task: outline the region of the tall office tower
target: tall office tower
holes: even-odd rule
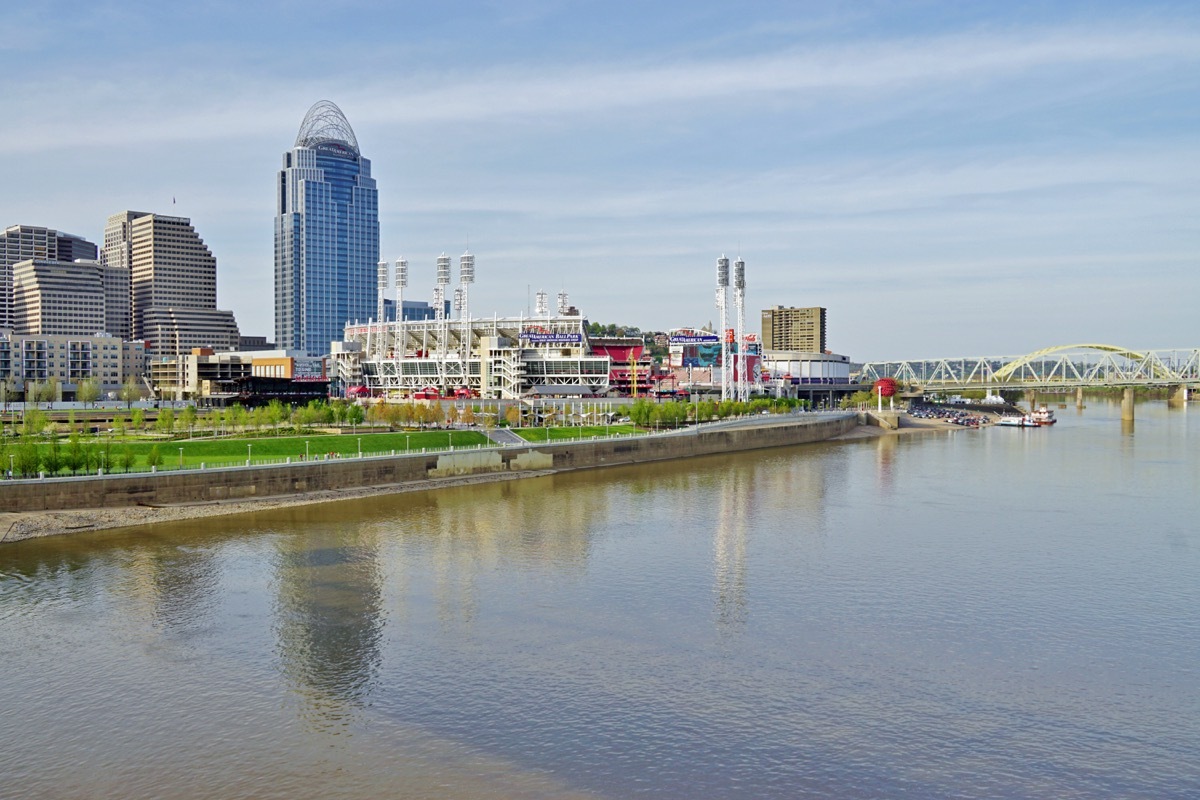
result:
[[[138,339],[150,338],[145,326],[145,315],[151,307],[216,309],[216,260],[193,227],[189,219],[149,214],[133,219],[131,226],[131,305],[133,336]]]
[[[130,269],[101,263],[99,267],[104,291],[104,299],[105,321],[103,330],[111,335],[124,341],[132,340],[131,311],[131,290]]]
[[[132,338],[149,341],[156,355],[185,352],[194,347],[211,347],[224,351],[237,349],[240,336],[232,312],[216,309],[216,260],[188,219],[151,213],[125,211],[110,217],[106,228],[103,258],[106,293],[120,294],[122,277],[128,275],[129,295],[129,321]],[[123,331],[110,331],[116,335],[124,335]]]
[[[94,336],[103,331],[105,319],[105,295],[101,275],[101,266],[94,261],[78,263],[41,259],[19,261],[13,268],[14,281],[13,320],[15,333],[19,335],[43,335]]]
[[[13,300],[13,266],[16,262],[34,259],[68,261],[79,259],[95,260],[97,254],[96,245],[80,237],[37,226],[16,225],[0,231],[0,329],[13,328],[12,306]]]
[[[330,101],[319,101],[305,115],[292,150],[285,153],[277,181],[277,215],[275,225],[275,339],[280,348],[298,350],[316,357],[330,352],[330,343],[342,340],[347,321],[365,321],[374,314],[376,295],[375,267],[379,259],[379,228],[376,184],[370,173],[370,161],[362,156],[354,132],[340,109]]]
[[[809,352],[807,353],[824,353],[826,349],[826,309],[822,307],[811,307],[803,308],[776,306],[762,311],[762,345],[764,350]]]
[[[108,332],[125,340],[133,339],[131,270],[132,266],[132,223],[137,219],[150,216],[149,212],[131,211],[127,210],[108,217],[104,233],[103,245],[100,250],[100,262],[105,266],[106,316]],[[123,291],[123,301],[120,295]]]

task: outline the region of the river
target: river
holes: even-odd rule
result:
[[[730,798],[865,797],[1195,798],[1200,789],[1200,410],[1142,404],[1134,426],[1121,424],[1118,404],[1092,400],[1087,410],[1063,409],[1054,429],[994,429],[868,439],[586,472],[18,543],[0,547],[0,796],[35,798]]]

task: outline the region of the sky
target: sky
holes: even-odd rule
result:
[[[1052,345],[1092,342],[1139,348],[1200,348],[1200,6],[1193,2],[655,2],[524,0],[497,2],[92,2],[32,2],[6,11],[0,50],[2,89],[0,225],[42,225],[101,241],[106,216],[127,209],[188,216],[218,260],[218,306],[234,310],[243,334],[273,336],[273,183],[307,109],[320,99],[333,100],[345,112],[378,181],[382,258],[410,261],[409,299],[431,299],[437,255],[476,254],[473,315],[514,315],[528,308],[530,292],[564,290],[590,320],[657,330],[715,323],[715,261],[722,254],[746,260],[746,329],[757,332],[763,307],[820,305],[828,308],[828,347],[857,360],[1020,354]]]

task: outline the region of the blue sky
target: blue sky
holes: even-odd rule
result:
[[[1200,347],[1200,8],[1194,3],[657,3],[583,2],[375,3],[373,2],[42,3],[7,12],[0,54],[4,83],[0,144],[6,152],[0,223],[46,225],[100,240],[106,215],[128,208],[189,216],[218,259],[219,305],[235,310],[243,333],[273,335],[272,181],[308,107],[319,99],[333,99],[347,115],[379,181],[382,255],[411,261],[409,298],[429,298],[437,255],[471,249],[478,258],[472,312],[510,314],[525,309],[528,291],[565,289],[590,319],[660,329],[714,321],[714,263],[723,252],[746,259],[750,328],[770,304],[827,306],[830,348],[858,359],[1023,353],[1052,344],[1099,342],[1135,347]]]

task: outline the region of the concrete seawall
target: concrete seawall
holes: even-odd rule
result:
[[[675,459],[726,452],[795,445],[824,440],[846,433],[858,424],[854,414],[833,418],[794,416],[740,422],[651,436],[576,441],[463,451],[304,462],[280,465],[4,482],[0,486],[0,511],[14,513],[56,512],[83,509],[109,509],[166,506],[267,499],[343,490],[421,484],[431,488],[448,479],[476,476],[516,477],[523,473],[534,474]]]

